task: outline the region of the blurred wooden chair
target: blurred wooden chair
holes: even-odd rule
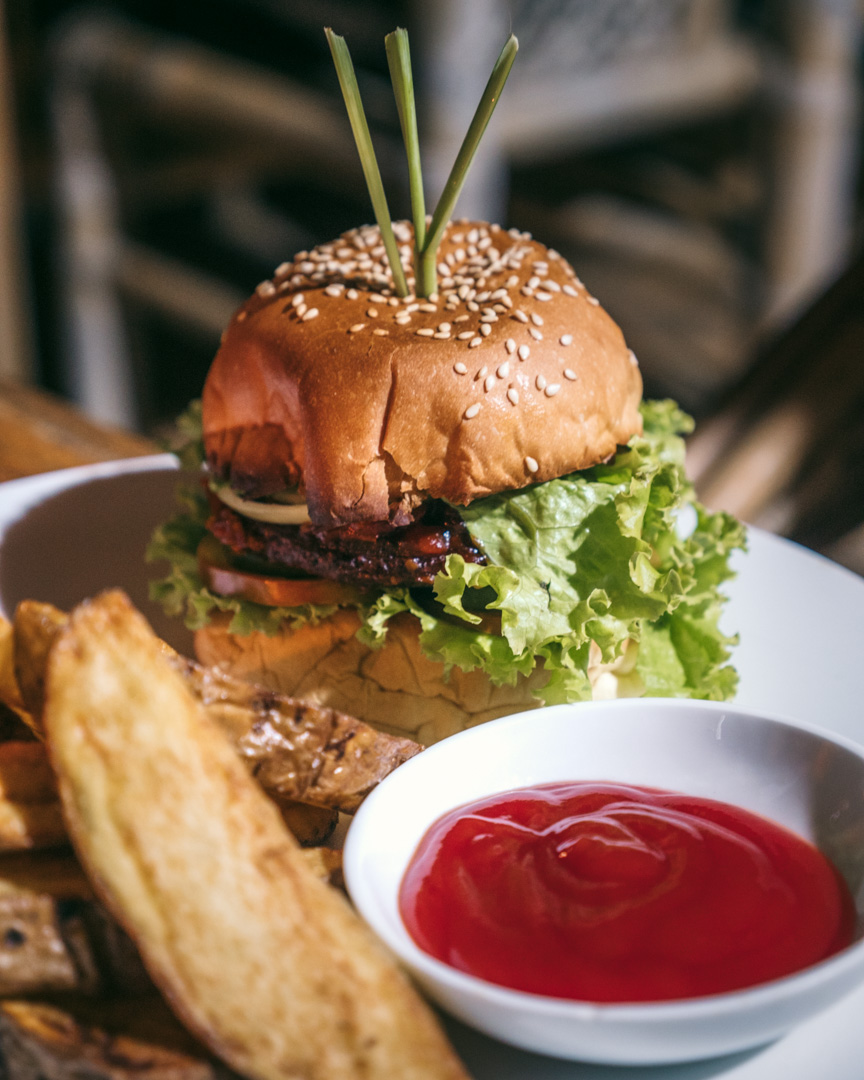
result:
[[[0,379],[26,381],[32,375],[32,346],[28,315],[25,261],[23,257],[23,226],[19,184],[19,165],[13,119],[12,81],[3,4],[0,0]]]
[[[726,509],[750,523],[790,537],[864,573],[864,254],[861,250],[848,269],[797,321],[764,348],[742,381],[730,391],[714,414],[700,425],[688,448],[688,466],[702,500],[712,508]]]

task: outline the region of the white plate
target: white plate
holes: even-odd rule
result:
[[[730,600],[723,624],[742,637],[734,658],[742,679],[737,700],[744,707],[805,720],[864,743],[864,580],[791,543],[751,529],[749,552],[734,559],[739,574],[729,587]],[[67,607],[103,588],[122,585],[174,647],[189,651],[189,635],[147,600],[147,581],[154,569],[144,566],[143,553],[153,527],[172,513],[175,460],[168,454],[55,472],[0,485],[0,612],[10,615],[19,599],[30,597]],[[519,1051],[446,1020],[453,1040],[476,1080],[699,1080],[721,1076],[730,1080],[861,1080],[864,1075],[864,994],[862,990],[772,1045],[753,1052],[688,1065],[640,1069],[583,1065],[554,1060]]]

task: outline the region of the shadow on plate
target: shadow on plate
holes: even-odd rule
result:
[[[148,597],[149,581],[160,576],[162,566],[145,562],[145,550],[155,527],[177,511],[174,495],[179,475],[175,470],[155,470],[95,479],[57,493],[31,508],[5,530],[0,547],[0,606],[10,614],[23,598],[49,602],[67,611],[82,600],[107,588],[122,587],[152,624],[157,634],[179,651],[192,655],[192,636],[180,620],[168,618]]]
[[[585,1063],[541,1056],[494,1040],[450,1017],[441,1016],[449,1036],[471,1074],[479,1080],[591,1080],[708,1080],[731,1072],[739,1066],[762,1053],[768,1047],[762,1047],[716,1058],[679,1064],[642,1067]]]

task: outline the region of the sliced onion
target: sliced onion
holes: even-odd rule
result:
[[[285,504],[266,503],[243,499],[226,487],[213,487],[212,490],[223,503],[243,516],[266,523],[296,525],[304,524],[310,521],[307,503]]]

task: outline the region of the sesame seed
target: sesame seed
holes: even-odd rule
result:
[[[378,311],[375,307],[370,307],[366,312],[367,317],[372,318],[378,318]]]
[[[541,373],[536,378],[536,386],[538,390],[543,390],[547,387],[547,382],[545,378]]]
[[[576,373],[572,369],[568,368],[563,371],[564,377],[571,381],[576,381],[577,377]]]
[[[471,419],[477,416],[481,407],[480,403],[474,403],[466,409],[463,415],[465,419]]]
[[[527,360],[530,354],[530,350],[529,346],[525,345],[521,345],[518,350],[518,356],[521,361]]]
[[[536,289],[540,284],[540,278],[536,274],[528,280],[526,287],[532,289]]]
[[[473,300],[469,300],[466,304],[469,310],[469,311],[476,312],[480,310],[480,305]]]
[[[296,308],[304,304],[305,297],[303,293],[298,293],[292,298],[291,302],[292,306]]]
[[[469,342],[469,348],[476,348],[482,344],[482,337],[473,337]]]
[[[461,332],[457,335],[457,339],[462,340],[468,340],[474,337],[474,330],[468,330]]]
[[[488,365],[483,365],[477,372],[475,376],[475,380],[482,379],[487,375],[488,371]]]
[[[551,260],[559,260],[561,257],[559,253],[554,249],[550,248],[547,250],[548,258]]]
[[[307,310],[307,306],[305,303],[301,303],[301,304],[297,306],[295,310],[298,317],[302,317]]]
[[[484,336],[488,336],[491,332],[491,326],[487,323],[482,323],[479,328],[480,333]]]
[[[352,325],[349,329],[349,333],[356,333],[361,331],[365,328],[366,324],[364,323],[359,323]]]
[[[453,321],[455,323],[461,323],[469,320],[470,316],[466,314],[462,314],[454,318]]]
[[[565,334],[560,337],[559,341],[562,346],[570,346],[572,343],[574,337],[570,334]]]
[[[539,468],[538,462],[534,458],[530,456],[525,456],[524,463],[527,470],[532,473],[536,473]]]
[[[282,276],[286,274],[291,270],[292,264],[289,262],[282,262],[276,269],[273,276]]]
[[[434,329],[430,328],[422,328],[415,331],[416,336],[432,337],[435,333]]]
[[[544,282],[545,288],[549,291],[553,293],[557,293],[561,292],[561,287],[555,280],[549,279]]]
[[[405,312],[401,312],[396,315],[394,320],[397,324],[402,325],[408,325],[411,321],[411,315]]]
[[[440,295],[436,292],[429,295],[428,299],[432,305],[437,304]]]
[[[458,374],[463,375],[467,373],[467,368],[465,364],[460,361],[454,364],[454,371]]]
[[[515,354],[517,347],[515,340],[510,338],[505,341],[505,347],[507,351],[510,355]]]
[[[505,361],[497,367],[496,373],[499,378],[506,378],[509,373],[510,369],[509,361]]]
[[[537,291],[535,295],[537,300],[542,301],[548,301],[552,299],[552,294],[548,292],[542,291]]]
[[[508,294],[506,288],[499,288],[491,293],[490,298],[496,300],[500,299]]]
[[[526,285],[520,289],[521,294],[529,298],[534,296],[534,290],[530,286]]]
[[[593,296],[589,296],[587,299],[589,303],[595,306],[599,306],[599,300]]]
[[[490,375],[485,378],[484,384],[484,390],[488,393],[495,385],[496,380],[494,375]]]
[[[514,406],[518,404],[519,400],[519,395],[518,390],[514,388],[510,388],[507,392],[507,398]]]
[[[543,317],[536,313],[532,313],[530,317],[533,324],[538,327],[543,325],[544,323]]]
[[[414,302],[408,305],[405,310],[406,314],[411,314],[417,311],[420,307],[419,303]]]
[[[331,284],[324,289],[325,294],[331,297],[336,298],[340,297],[343,290],[344,286],[337,284]]]
[[[318,308],[312,308],[306,311],[305,311],[301,318],[304,323],[310,321],[318,316],[319,312]]]
[[[256,289],[256,293],[262,297],[269,297],[275,294],[276,289],[273,283],[268,280],[260,282]]]
[[[543,336],[541,332],[534,327],[529,327],[529,333],[535,341],[539,341],[543,340]]]
[[[552,383],[545,387],[545,395],[548,397],[553,397],[559,392],[560,388],[560,384],[556,384]]]
[[[438,331],[442,333],[449,332],[451,328],[451,324],[448,322],[443,322],[438,325]]]
[[[382,328],[373,328],[373,334],[377,336],[389,336],[389,330]]]
[[[433,337],[438,340],[449,340],[451,335],[449,331],[444,332],[440,332],[440,331],[433,334]]]
[[[437,306],[433,303],[423,303],[418,306],[420,311],[426,312],[433,313],[437,312]]]
[[[356,300],[359,298],[359,294],[357,290],[352,288],[347,290],[346,294],[346,298],[350,300]]]
[[[527,315],[520,309],[516,309],[513,313],[511,317],[523,323],[527,323],[529,321]]]
[[[506,288],[514,288],[519,282],[519,276],[514,274],[509,277],[506,283]]]
[[[492,311],[489,311],[481,316],[480,322],[483,324],[489,324],[497,322],[498,318],[497,314]]]
[[[400,300],[396,297],[390,297],[387,302],[389,306],[394,307],[399,306]]]

